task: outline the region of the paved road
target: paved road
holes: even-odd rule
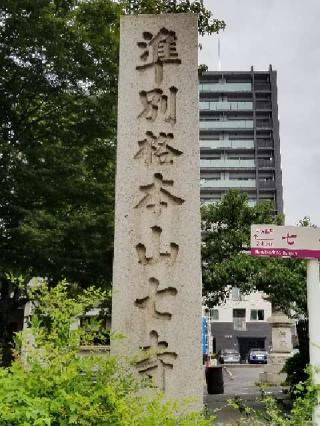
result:
[[[217,415],[217,425],[233,424],[237,424],[241,416],[238,410],[233,409],[228,406],[228,400],[237,395],[243,400],[246,406],[257,409],[262,409],[263,407],[261,403],[256,400],[260,395],[259,389],[256,385],[259,381],[259,374],[264,371],[264,366],[256,366],[247,365],[239,367],[235,366],[230,367],[226,366],[224,370],[224,394],[218,395],[208,395],[206,389],[205,390],[204,400],[209,412]],[[281,394],[281,387],[270,387],[266,392],[276,395]]]
[[[230,367],[226,366],[224,369],[224,376],[225,394],[232,395],[240,395],[253,394],[257,395],[259,393],[256,385],[259,381],[259,374],[263,372],[264,370],[263,366],[253,366],[250,365],[242,367]]]

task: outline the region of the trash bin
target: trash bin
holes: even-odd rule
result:
[[[207,387],[207,390],[208,394],[223,394],[224,392],[223,368],[222,366],[221,366],[214,366],[210,367],[207,367],[205,371]]]

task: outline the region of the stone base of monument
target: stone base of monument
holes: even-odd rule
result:
[[[259,378],[261,383],[275,385],[279,385],[283,384],[286,378],[286,374],[281,372],[285,363],[289,356],[289,354],[277,353],[272,353],[268,359],[268,363],[265,367],[264,372],[260,373]]]
[[[289,357],[292,350],[292,333],[291,329],[293,321],[289,319],[286,315],[278,311],[273,311],[271,316],[268,320],[272,327],[272,343],[273,351],[268,358],[268,363],[265,368],[263,373],[260,374],[260,380],[262,383],[274,385],[282,385],[286,378],[286,373],[281,373],[286,361]]]

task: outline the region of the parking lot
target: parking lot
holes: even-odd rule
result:
[[[225,424],[223,423],[235,424],[241,417],[239,411],[229,407],[228,400],[232,399],[233,397],[238,396],[243,400],[246,406],[257,409],[262,409],[263,405],[257,401],[260,395],[260,391],[257,385],[259,382],[259,374],[264,371],[264,365],[257,365],[244,364],[240,365],[225,365],[223,369],[224,387],[224,394],[208,395],[206,388],[204,394],[204,401],[210,413],[217,415],[218,424]],[[272,386],[265,391],[277,397],[282,395],[282,388],[280,387]]]

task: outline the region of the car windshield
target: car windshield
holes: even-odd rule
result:
[[[225,354],[237,354],[239,353],[235,350],[231,349],[230,350],[226,350],[222,351],[224,355]]]
[[[256,352],[262,353],[266,353],[266,350],[262,349],[251,349],[250,352],[253,353],[258,353]]]

